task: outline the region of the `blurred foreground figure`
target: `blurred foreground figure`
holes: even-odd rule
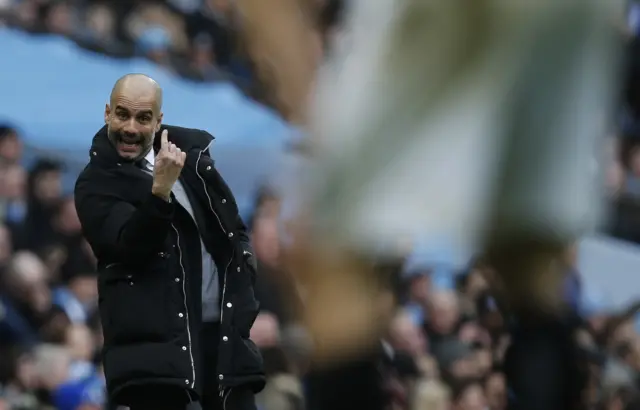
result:
[[[505,291],[506,304],[519,323],[510,357],[510,384],[520,409],[565,409],[577,406],[577,390],[565,382],[575,376],[570,327],[563,320],[563,303],[560,290],[561,264],[556,262],[568,244],[597,225],[601,208],[598,176],[594,169],[598,138],[604,135],[607,115],[614,98],[618,51],[613,23],[621,14],[621,2],[596,0],[538,1],[485,0],[463,1],[388,0],[352,2],[345,38],[320,76],[311,123],[317,158],[308,195],[309,201],[300,220],[290,264],[307,289],[307,323],[315,344],[316,361],[324,363],[355,357],[375,345],[386,322],[382,281],[375,280],[369,258],[381,251],[390,259],[401,258],[396,242],[424,234],[454,239],[459,246],[479,245],[497,271]],[[543,365],[547,383],[536,377],[525,377],[533,362]],[[288,107],[305,105],[304,97],[287,103]],[[274,72],[279,72],[276,58]]]
[[[520,313],[555,312],[561,307],[560,292],[552,292],[560,278],[552,263],[575,238],[596,226],[600,212],[600,186],[595,168],[598,138],[604,135],[607,115],[614,98],[618,51],[613,23],[620,4],[593,0],[517,2],[501,0],[434,2],[414,1],[354,2],[343,47],[321,74],[312,126],[317,135],[318,168],[314,170],[310,209],[314,256],[320,248],[352,260],[346,254],[370,255],[381,250],[395,257],[395,241],[423,234],[453,238],[461,246],[482,245],[507,286],[510,307]],[[319,292],[310,291],[318,301],[331,295],[337,313],[347,308],[336,303],[336,289],[348,293],[341,270],[317,267]],[[365,316],[363,335],[372,336],[376,317],[372,309]],[[319,326],[318,334],[341,334],[337,320]],[[344,302],[351,305],[373,286],[359,283],[356,299],[345,295]],[[345,349],[355,339],[344,336]],[[318,259],[336,261],[323,255]]]

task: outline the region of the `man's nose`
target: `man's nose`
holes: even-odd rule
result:
[[[132,118],[127,121],[124,125],[123,130],[124,133],[132,135],[132,136],[137,135],[137,124],[135,118],[132,117]]]

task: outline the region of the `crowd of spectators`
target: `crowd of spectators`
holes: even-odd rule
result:
[[[54,159],[39,158],[26,171],[22,159],[23,144],[17,130],[3,125],[0,129],[0,213],[2,220],[0,227],[0,364],[1,408],[22,409],[39,409],[55,402],[56,408],[80,408],[66,403],[75,395],[84,396],[87,404],[84,408],[99,408],[103,399],[103,381],[100,371],[99,349],[101,342],[100,324],[96,315],[97,297],[96,271],[93,256],[82,236],[72,197],[64,194],[62,180],[64,164]]]
[[[25,170],[21,162],[22,143],[19,133],[11,127],[1,127],[0,135],[0,262],[0,409],[22,409],[97,410],[105,406],[104,383],[100,365],[101,332],[97,309],[97,281],[93,255],[82,237],[72,198],[63,191],[61,180],[64,164],[51,159],[39,158]],[[463,272],[448,271],[449,267],[412,262],[410,258],[397,274],[397,285],[392,288],[398,307],[381,347],[385,389],[392,401],[392,409],[502,410],[506,408],[507,392],[502,365],[505,352],[509,344],[508,321],[490,289],[495,274],[481,259],[472,261]],[[282,234],[279,219],[281,202],[276,192],[265,189],[258,196],[253,217],[248,221],[259,266],[256,294],[261,303],[261,311],[252,330],[252,338],[263,351],[269,383],[258,399],[260,410],[305,409],[304,378],[307,366],[304,335],[297,321],[298,306],[303,303],[289,273],[282,266]],[[575,265],[575,253],[570,248],[564,261],[567,273],[567,297],[579,309],[584,321],[579,335],[590,370],[590,383],[585,397],[591,410],[633,409],[638,403],[638,377],[640,370],[640,335],[635,331],[634,320],[640,305],[631,306],[627,312],[612,312],[597,300],[581,301],[579,296],[580,278]]]
[[[256,81],[255,69],[239,34],[240,18],[233,7],[233,0],[141,0],[119,1],[97,0],[0,0],[0,27],[11,27],[36,35],[55,35],[69,39],[85,50],[116,58],[146,58],[169,72],[186,79],[197,82],[210,82],[225,81],[234,83],[249,96],[268,105],[274,105],[272,93],[262,81]],[[343,0],[301,0],[307,7],[319,11],[316,21],[319,27],[331,26],[339,17]]]
[[[97,307],[98,298],[95,260],[82,235],[73,200],[63,189],[64,162],[44,157],[25,165],[22,157],[23,143],[18,130],[6,124],[0,127],[0,410],[17,409],[99,410],[105,406],[104,383],[100,361],[102,339]],[[509,341],[509,321],[492,291],[494,275],[491,267],[478,258],[460,273],[446,266],[406,263],[396,274],[397,284],[392,291],[399,305],[381,346],[382,371],[392,410],[505,410],[508,396],[502,364]],[[235,43],[229,10],[229,0],[172,0],[167,2],[72,0],[0,0],[0,22],[39,35],[63,35],[86,49],[116,58],[146,57],[178,75],[197,81],[232,80],[251,88],[250,66]],[[266,390],[258,396],[259,410],[305,409],[304,378],[307,367],[304,333],[295,314],[303,303],[291,274],[282,267],[282,234],[279,219],[281,202],[277,193],[266,189],[258,194],[253,216],[249,223],[259,268],[256,292],[262,308],[250,335],[263,352],[268,378]],[[574,249],[569,249],[563,262],[567,273],[567,297],[581,317],[579,338],[589,370],[589,386],[585,394],[586,408],[596,410],[640,410],[640,336],[633,325],[640,303],[623,312],[613,312],[598,299],[580,297],[580,275],[576,266]],[[607,152],[612,161],[608,179],[615,205],[609,229],[617,236],[640,243],[640,183],[640,111],[632,107],[640,107],[635,62],[633,58],[620,132],[610,139]],[[640,55],[640,49],[631,44],[632,57]]]
[[[0,2],[0,26],[14,27],[36,35],[54,35],[66,37],[84,49],[116,58],[142,57],[150,60],[169,71],[185,78],[200,82],[233,81],[247,91],[251,91],[250,68],[234,40],[232,20],[228,0],[115,1],[89,0],[4,0]]]

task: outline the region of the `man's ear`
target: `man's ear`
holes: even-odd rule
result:
[[[104,118],[105,124],[108,124],[110,115],[111,113],[110,105],[108,104],[106,104],[105,107]]]
[[[160,113],[158,117],[158,120],[155,131],[156,133],[159,132],[162,124],[163,117],[163,113]]]

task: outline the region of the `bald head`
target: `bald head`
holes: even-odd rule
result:
[[[155,135],[160,129],[162,118],[162,90],[158,83],[144,74],[128,74],[117,80],[111,92],[110,103],[105,106],[105,122],[108,127],[108,135],[110,140],[121,158],[128,161],[135,161],[145,156],[151,149]]]
[[[444,290],[442,291],[438,291],[431,294],[428,308],[429,310],[429,317],[431,321],[430,325],[435,332],[442,335],[450,335],[454,330],[460,318],[458,299],[457,295],[454,291]]]
[[[156,102],[158,111],[161,111],[162,107],[162,89],[158,83],[150,77],[144,74],[132,73],[120,77],[115,83],[111,93],[110,100],[111,105],[114,105],[114,98],[124,93],[133,96],[138,95],[147,97],[152,95]]]
[[[34,283],[38,283],[42,281],[46,281],[46,267],[42,261],[34,254],[26,251],[22,251],[15,254],[9,264],[6,274],[7,278],[17,282],[21,285],[30,285]]]

